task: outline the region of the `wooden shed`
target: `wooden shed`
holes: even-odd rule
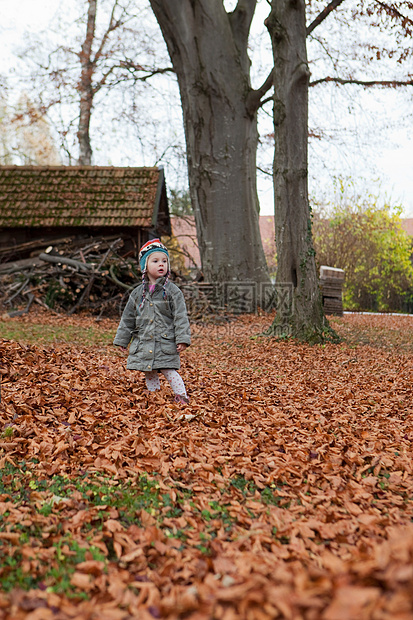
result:
[[[163,169],[154,167],[134,167],[60,166],[0,166],[0,247],[13,247],[18,248],[33,247],[33,242],[48,244],[65,237],[88,237],[117,235],[125,240],[125,250],[134,251],[152,237],[171,234],[171,228]]]

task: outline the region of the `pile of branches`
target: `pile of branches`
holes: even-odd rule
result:
[[[36,252],[36,248],[32,248],[33,256],[13,261],[3,259],[13,248],[5,248],[0,251],[0,278],[1,304],[9,316],[17,316],[28,312],[33,303],[37,303],[55,312],[71,314],[87,309],[100,315],[110,316],[119,313],[119,309],[130,291],[139,281],[138,264],[135,257],[121,255],[124,242],[120,237],[109,236],[85,239],[66,238],[48,246],[43,252]],[[37,245],[33,242],[25,245]]]
[[[0,249],[0,303],[3,313],[7,313],[10,317],[23,315],[28,312],[33,304],[38,304],[54,312],[71,315],[80,311],[88,311],[97,316],[119,316],[123,310],[130,292],[141,280],[139,265],[134,252],[125,252],[123,238],[114,236],[82,239],[71,237],[51,242],[48,247],[40,242],[32,242],[13,247]],[[209,320],[214,322],[226,320],[226,312],[216,291],[216,286],[204,283],[187,280],[184,276],[172,273],[172,278],[181,289],[186,299],[189,314],[193,322]],[[31,256],[27,258],[18,258],[30,252]]]

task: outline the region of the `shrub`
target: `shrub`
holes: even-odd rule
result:
[[[401,207],[392,207],[388,204],[379,205],[379,198],[372,196],[363,199],[359,196],[349,200],[343,191],[333,208],[316,208],[312,225],[317,264],[345,269],[346,278],[343,295],[343,301],[345,309],[384,311],[405,311],[413,308],[413,268],[411,260],[413,244],[412,240],[401,227]]]

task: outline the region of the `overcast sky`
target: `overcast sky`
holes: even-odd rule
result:
[[[319,143],[311,141],[309,151],[310,191],[316,193],[323,187],[328,194],[328,187],[333,176],[351,177],[355,180],[362,179],[361,186],[373,193],[387,194],[393,204],[398,203],[403,204],[405,217],[413,217],[413,114],[412,95],[409,99],[393,91],[386,95],[382,90],[380,94],[370,93],[358,96],[358,104],[349,106],[344,112],[342,105],[340,114],[345,114],[339,121],[344,125],[351,128],[348,136],[330,143],[326,139]],[[22,42],[24,30],[38,31],[44,29],[53,17],[60,4],[59,0],[21,0],[14,2],[7,0],[0,0],[2,23],[0,27],[0,40],[3,51],[0,72],[4,73],[13,62],[12,51]],[[384,131],[379,127],[377,132],[365,129],[369,122],[367,113],[369,107],[383,108],[388,116],[396,111],[403,119],[403,111],[400,106],[405,106],[406,125]],[[272,179],[259,176],[259,192],[262,215],[273,214]],[[266,54],[267,44],[264,35],[257,39],[263,41],[262,49],[257,49],[256,54]],[[258,22],[268,13],[267,3],[262,2]],[[110,162],[114,165],[121,165],[117,158],[120,154],[113,152]],[[317,97],[331,97],[331,91],[318,92]],[[311,119],[313,123],[317,123],[315,110]],[[270,119],[266,121],[271,132]],[[143,165],[140,161],[135,165]]]

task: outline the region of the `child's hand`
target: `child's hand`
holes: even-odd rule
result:
[[[121,350],[126,351],[127,349],[127,347],[126,346],[118,345]]]
[[[178,353],[180,353],[184,351],[188,346],[188,345],[184,343],[180,343],[178,344],[177,345],[177,349]]]

